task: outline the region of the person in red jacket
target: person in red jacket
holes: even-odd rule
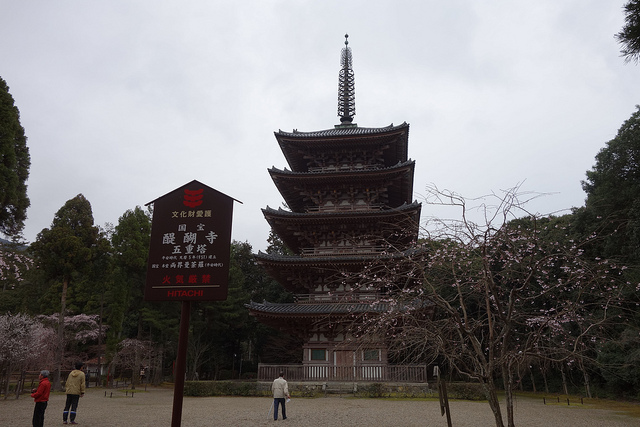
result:
[[[35,405],[32,423],[33,427],[42,427],[44,424],[44,416],[50,394],[51,384],[48,378],[50,374],[48,370],[41,370],[39,377],[39,384],[37,388],[32,389],[31,397],[34,398]]]

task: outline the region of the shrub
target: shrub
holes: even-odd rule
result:
[[[225,380],[229,380],[233,378],[233,371],[225,369],[220,369],[217,376],[217,379],[221,381]]]
[[[258,384],[254,382],[242,382],[220,381],[186,381],[184,388],[184,395],[197,397],[214,396],[270,396],[270,390],[259,389]]]
[[[378,398],[385,397],[386,393],[386,388],[384,384],[380,383],[374,383],[366,385],[358,385],[358,392],[361,396],[365,397],[374,398]]]
[[[397,393],[399,397],[406,398],[417,398],[432,397],[432,395],[428,386],[429,385],[420,386],[410,385],[402,386],[398,387]]]
[[[475,401],[482,400],[486,400],[486,397],[482,388],[480,384],[474,383],[447,383],[447,393],[449,398],[455,399],[470,400]]]

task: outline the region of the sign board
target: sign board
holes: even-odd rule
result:
[[[218,301],[227,299],[233,199],[195,180],[149,203],[153,203],[153,214],[150,247],[145,292],[145,301]]]

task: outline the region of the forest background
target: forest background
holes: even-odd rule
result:
[[[68,369],[74,361],[101,358],[109,367],[110,377],[137,377],[139,367],[147,367],[148,380],[157,382],[170,379],[176,354],[180,305],[175,303],[151,303],[143,300],[152,213],[138,206],[125,212],[113,227],[100,228],[94,224],[90,202],[81,194],[66,202],[56,214],[50,227],[41,231],[33,244],[26,248],[18,242],[3,244],[2,285],[0,296],[0,361],[3,374],[18,370],[34,370],[49,366],[53,372]],[[606,143],[582,183],[587,196],[585,205],[564,216],[509,218],[502,226],[507,229],[535,221],[557,231],[544,233],[539,238],[548,240],[540,247],[583,242],[580,250],[591,259],[605,260],[621,267],[614,278],[621,299],[604,330],[604,339],[594,343],[584,354],[585,365],[578,367],[570,359],[531,363],[521,375],[520,387],[531,389],[535,385],[562,391],[560,378],[567,374],[573,391],[582,392],[585,385],[584,374],[588,373],[592,394],[638,398],[640,391],[640,301],[638,287],[640,278],[640,108],[622,126],[614,139]],[[233,241],[231,245],[229,296],[226,301],[193,304],[188,355],[188,379],[254,378],[258,363],[292,363],[301,361],[300,346],[296,339],[264,326],[250,316],[245,306],[249,301],[292,302],[294,297],[266,274],[255,261],[250,243]],[[272,234],[268,252],[286,254],[287,248]],[[433,236],[424,234],[417,245],[434,245]],[[459,257],[469,256],[461,246]],[[557,298],[564,298],[560,289]],[[603,276],[605,283],[612,278]]]
[[[124,212],[115,226],[96,227],[90,202],[81,193],[64,204],[55,215],[49,228],[43,229],[29,248],[21,244],[20,236],[29,202],[26,192],[29,164],[26,138],[6,82],[0,79],[2,157],[5,161],[0,167],[0,231],[13,238],[2,245],[0,312],[0,373],[4,377],[15,371],[49,368],[56,373],[54,385],[60,386],[60,373],[77,360],[103,359],[109,367],[110,378],[127,375],[136,380],[139,367],[147,368],[147,378],[156,383],[170,378],[177,345],[179,305],[174,303],[150,303],[143,300],[152,212],[136,207]],[[533,361],[525,365],[518,382],[521,388],[545,387],[557,390],[569,384],[580,393],[588,383],[592,394],[640,399],[640,116],[640,108],[620,127],[616,137],[604,145],[582,185],[587,197],[584,205],[563,216],[509,218],[500,226],[509,231],[525,223],[544,223],[547,229],[561,229],[556,233],[542,233],[539,238],[547,240],[540,247],[551,247],[581,242],[580,253],[595,261],[605,260],[616,266],[615,280],[603,271],[601,281],[614,283],[619,300],[607,315],[608,321],[600,326],[599,339],[589,343],[577,365],[571,358]],[[292,302],[294,298],[257,266],[249,243],[233,241],[231,247],[229,294],[227,301],[193,304],[187,366],[190,379],[253,378],[259,363],[300,362],[301,356],[296,339],[264,326],[251,317],[244,305],[250,301]],[[627,26],[619,35],[628,59],[637,62],[639,12],[638,2],[630,1],[627,10]],[[286,253],[286,247],[272,234],[267,252]],[[438,247],[431,234],[425,233],[417,244]],[[593,311],[604,310],[603,305],[589,303]],[[565,298],[561,289],[556,298]],[[460,258],[468,254],[461,249]]]

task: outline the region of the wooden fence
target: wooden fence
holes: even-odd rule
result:
[[[23,371],[19,372],[14,372],[7,376],[0,377],[0,395],[7,399],[10,395],[14,395],[17,399],[21,394],[29,394],[33,388],[37,388],[39,383],[39,375],[40,371]],[[92,371],[88,370],[85,374],[86,378],[86,387],[90,387],[92,382],[99,387],[99,375],[98,371]],[[66,370],[61,372],[61,385],[64,391],[64,384],[68,375],[72,371]],[[55,372],[50,372],[50,380],[53,384]]]
[[[274,364],[258,364],[258,381],[270,381],[278,377],[280,372],[284,372],[284,377],[290,381],[348,381],[371,382],[402,382],[427,383],[427,365],[379,365],[371,364],[355,366],[340,366],[289,364],[278,365]]]

